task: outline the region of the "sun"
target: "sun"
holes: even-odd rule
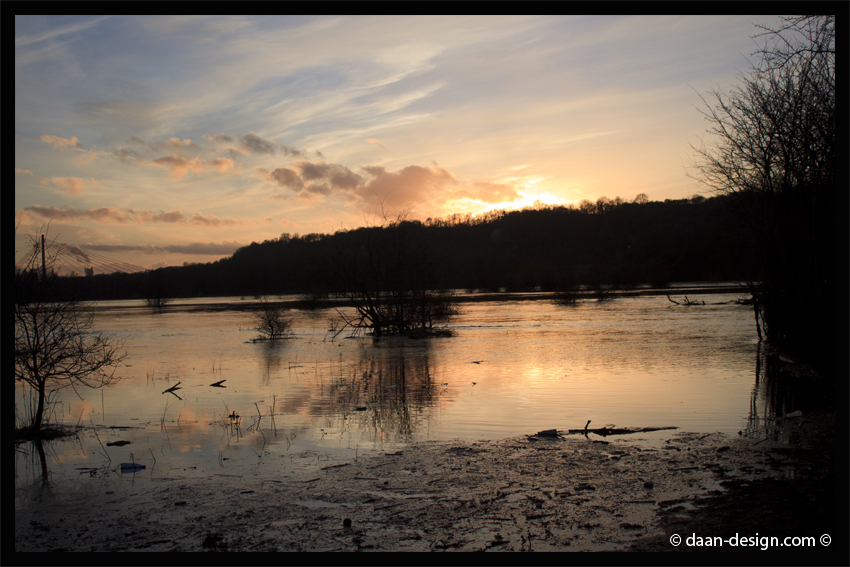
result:
[[[521,195],[521,198],[516,200],[510,204],[509,208],[514,209],[520,209],[528,207],[538,207],[542,205],[551,206],[562,205],[566,203],[566,199],[553,195],[548,192],[538,192],[532,193],[521,190],[517,192]]]
[[[481,203],[482,207],[479,213],[484,213],[495,210],[518,210],[526,208],[541,208],[547,206],[558,206],[567,204],[567,200],[563,198],[546,191],[542,191],[536,190],[532,187],[517,190],[518,198],[511,201],[505,201],[498,203]]]

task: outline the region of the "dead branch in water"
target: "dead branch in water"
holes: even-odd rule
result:
[[[677,305],[691,306],[694,305],[705,305],[704,301],[694,299],[690,299],[685,295],[683,303],[680,303],[671,299],[669,295],[666,295],[667,299],[671,302]]]

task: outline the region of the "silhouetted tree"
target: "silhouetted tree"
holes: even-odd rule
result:
[[[834,199],[836,194],[835,43],[834,16],[802,16],[783,19],[779,29],[763,28],[764,47],[759,51],[760,61],[741,80],[741,84],[728,94],[712,91],[713,106],[704,100],[711,142],[697,147],[696,178],[718,193],[736,195],[744,219],[755,233],[759,247],[759,304],[763,309],[768,339],[823,363],[827,347],[832,344],[833,308],[817,305],[834,293]]]
[[[150,307],[156,310],[162,310],[170,301],[169,294],[166,290],[167,282],[164,269],[161,269],[147,272],[148,278],[147,293],[144,301],[146,306]]]
[[[393,215],[382,213],[379,219],[380,225],[361,229],[337,236],[330,261],[329,283],[338,295],[347,299],[355,309],[354,317],[339,312],[345,326],[355,332],[370,328],[375,336],[387,334],[429,334],[435,332],[457,312],[450,295],[434,289],[436,266],[423,238],[421,223],[409,220],[410,210],[404,210]]]
[[[57,299],[55,292],[56,277],[52,269],[55,258],[45,257],[42,265],[38,241],[33,240],[34,248],[23,266],[16,268],[15,311],[15,381],[25,383],[35,395],[35,407],[29,416],[30,422],[27,427],[33,435],[38,435],[44,422],[45,402],[51,392],[67,387],[85,386],[99,388],[116,382],[120,378],[114,373],[127,354],[119,353],[122,343],[100,333],[93,333],[94,309],[92,304],[65,299]]]
[[[253,315],[256,330],[260,333],[260,339],[267,340],[276,340],[284,338],[290,333],[292,325],[292,319],[284,316],[283,310],[279,305],[275,305],[266,298],[262,298],[260,302],[260,307]]]

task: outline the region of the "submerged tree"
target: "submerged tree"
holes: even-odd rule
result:
[[[145,305],[154,309],[160,312],[171,300],[166,292],[167,285],[162,268],[157,270],[147,272],[147,292],[144,301]]]
[[[330,285],[356,309],[354,317],[339,311],[343,324],[339,331],[349,328],[356,332],[369,328],[375,336],[390,334],[421,335],[450,334],[442,325],[458,313],[452,294],[434,289],[437,266],[422,235],[422,224],[408,219],[410,211],[405,210],[393,215],[381,214],[381,224],[338,235],[329,260]]]
[[[833,343],[834,313],[831,302],[834,291],[834,200],[836,195],[835,42],[834,16],[802,16],[783,19],[779,29],[763,28],[764,47],[756,54],[761,59],[728,95],[718,91],[712,92],[713,105],[707,102],[703,113],[710,125],[710,142],[695,149],[697,154],[696,178],[717,193],[737,196],[743,221],[754,231],[758,244],[757,293],[768,340],[823,364],[829,347]]]
[[[37,436],[44,423],[46,400],[52,392],[68,387],[86,386],[92,388],[99,388],[116,382],[120,378],[114,373],[127,354],[119,352],[123,343],[103,334],[93,331],[94,319],[93,303],[54,299],[54,284],[57,277],[52,268],[53,259],[45,256],[43,242],[33,241],[33,250],[22,267],[16,267],[15,310],[15,381],[25,383],[35,395],[35,408],[28,417],[30,421],[26,429]]]
[[[292,319],[284,316],[283,309],[278,305],[272,303],[265,297],[260,300],[260,308],[253,315],[256,326],[255,328],[261,335],[260,339],[267,340],[276,340],[284,338],[290,333],[292,325]]]

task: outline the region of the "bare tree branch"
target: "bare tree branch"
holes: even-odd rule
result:
[[[26,384],[37,396],[37,406],[31,416],[30,428],[36,432],[43,426],[45,400],[51,393],[69,386],[85,385],[94,389],[119,381],[116,371],[127,354],[119,352],[124,343],[101,333],[94,332],[94,309],[91,303],[55,300],[53,292],[57,276],[52,268],[55,257],[44,256],[44,265],[40,262],[42,250],[40,239],[30,237],[34,248],[22,267],[16,266],[15,311],[15,380]]]

